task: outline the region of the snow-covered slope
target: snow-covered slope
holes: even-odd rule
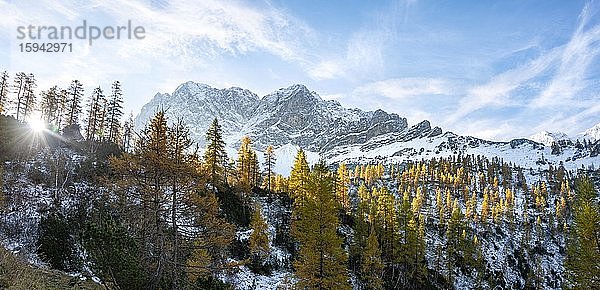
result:
[[[254,148],[261,152],[268,144],[276,147],[276,160],[275,171],[285,175],[289,174],[297,149],[302,146],[312,164],[321,157],[330,162],[344,161],[365,163],[380,160],[399,162],[407,160],[417,160],[456,154],[471,154],[502,158],[506,161],[526,167],[546,167],[550,164],[557,166],[561,163],[571,169],[600,164],[600,144],[597,142],[588,148],[576,146],[565,133],[544,131],[525,139],[516,139],[509,142],[493,142],[469,136],[460,136],[450,132],[443,133],[439,127],[434,127],[426,120],[409,127],[405,118],[379,110],[366,112],[359,109],[347,109],[335,101],[325,101],[315,92],[302,85],[295,85],[280,89],[261,98],[249,91],[240,88],[218,89],[202,84],[187,82],[178,87],[172,94],[157,94],[142,110],[136,119],[136,129],[140,129],[143,125],[157,110],[164,109],[171,122],[179,118],[189,126],[193,139],[198,142],[201,148],[205,145],[205,133],[213,119],[217,118],[222,126],[228,154],[233,157],[242,137],[247,134],[253,141]],[[555,141],[562,148],[553,152],[549,146]],[[600,130],[600,124],[596,131],[589,129],[590,136],[596,136]]]
[[[560,132],[554,132],[542,131],[531,136],[527,139],[543,144],[547,146],[551,146],[553,142],[557,142],[563,140],[570,140],[566,133]]]

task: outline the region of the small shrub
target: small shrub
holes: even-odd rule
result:
[[[68,220],[64,215],[57,211],[51,211],[46,217],[41,220],[39,227],[39,238],[37,244],[37,250],[38,254],[43,261],[49,264],[52,268],[65,271],[74,271],[80,268],[81,263],[76,246],[76,240],[73,236],[72,228]]]
[[[93,270],[102,280],[116,284],[120,289],[143,289],[147,281],[147,276],[142,267],[138,244],[134,238],[129,235],[124,227],[108,213],[104,212],[94,221],[89,223],[83,234],[84,243],[84,247],[89,255]]]

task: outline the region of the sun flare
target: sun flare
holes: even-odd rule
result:
[[[31,116],[28,120],[27,122],[32,131],[37,132],[41,132],[46,129],[46,125],[43,119],[39,116]]]

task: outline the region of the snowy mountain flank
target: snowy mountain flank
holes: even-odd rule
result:
[[[582,138],[593,140],[600,140],[600,123],[597,124],[591,128],[581,133]]]
[[[587,148],[575,143],[564,133],[541,132],[526,139],[517,139],[507,142],[496,142],[442,131],[440,127],[432,127],[428,120],[409,127],[406,118],[382,110],[370,111],[345,108],[336,100],[324,100],[315,92],[302,85],[297,84],[280,89],[261,98],[249,90],[238,88],[219,89],[191,81],[180,85],[172,94],[157,94],[141,110],[135,121],[137,131],[159,110],[164,109],[171,122],[179,118],[190,127],[191,136],[202,148],[205,144],[205,133],[213,119],[217,118],[222,126],[228,154],[234,156],[242,136],[247,135],[254,141],[253,146],[260,152],[270,144],[276,148],[277,158],[276,170],[280,173],[287,175],[297,149],[301,147],[311,156],[310,161],[316,161],[320,156],[330,162],[342,161],[364,163],[384,159],[389,162],[426,159],[457,154],[471,154],[502,158],[506,161],[528,168],[563,164],[568,169],[587,167],[600,164],[600,142],[593,143]],[[600,124],[584,133],[586,139],[599,140]],[[549,147],[556,141],[561,149],[554,151]]]

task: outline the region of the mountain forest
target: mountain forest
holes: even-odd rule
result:
[[[164,110],[156,110],[139,131],[134,128],[133,116],[124,116],[121,84],[116,80],[107,92],[99,87],[87,92],[77,79],[66,88],[52,87],[38,93],[34,74],[18,73],[12,78],[5,71],[0,78],[0,289],[446,289],[594,289],[600,285],[600,237],[599,170],[584,168],[567,170],[561,165],[545,164],[529,169],[495,156],[460,154],[399,162],[384,159],[367,162],[329,162],[325,158],[311,165],[303,148],[297,151],[288,177],[273,170],[277,156],[274,145],[258,150],[250,136],[241,137],[236,155],[227,154],[221,121],[214,117],[201,146],[190,135],[194,125],[168,117]],[[584,149],[596,145],[587,139],[581,145]]]

